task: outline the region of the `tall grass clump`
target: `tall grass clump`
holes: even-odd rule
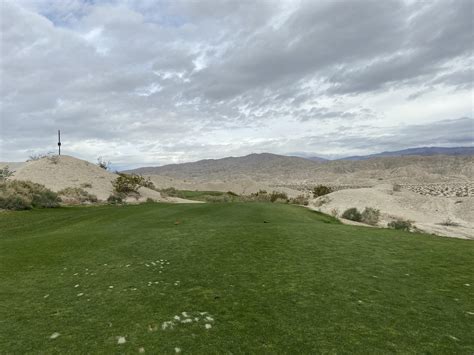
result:
[[[63,202],[74,204],[90,203],[94,203],[98,201],[97,196],[89,193],[83,189],[78,187],[72,188],[74,187],[69,187],[58,191],[58,194]]]
[[[25,210],[33,208],[50,208],[59,207],[60,199],[56,193],[48,189],[42,185],[26,181],[13,180],[15,181],[8,181],[0,182],[0,209],[17,210]]]

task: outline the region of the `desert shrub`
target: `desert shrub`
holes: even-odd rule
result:
[[[320,196],[326,195],[334,191],[330,187],[323,185],[317,185],[313,190],[313,196],[316,198]]]
[[[307,196],[303,195],[299,195],[296,197],[288,199],[290,204],[302,205],[307,206],[309,203],[309,199]]]
[[[13,175],[13,172],[9,170],[9,168],[10,167],[6,166],[0,169],[0,181],[1,181],[5,180]]]
[[[234,197],[240,196],[239,195],[231,191],[228,191],[227,194]]]
[[[173,187],[169,187],[169,188],[160,189],[158,190],[163,197],[178,197],[179,193],[177,189]]]
[[[126,198],[126,195],[122,193],[113,193],[115,194],[111,194],[107,199],[107,202],[110,204],[120,204],[124,203],[124,199]]]
[[[104,160],[102,156],[101,156],[97,158],[97,165],[101,168],[105,170],[109,170],[111,163],[112,162]]]
[[[401,185],[399,184],[393,184],[392,189],[394,192],[398,192],[401,191]]]
[[[388,222],[388,227],[391,228],[398,230],[410,231],[412,227],[412,225],[411,221],[402,219],[397,219],[393,221],[389,223]]]
[[[84,188],[92,188],[92,184],[90,183],[83,183],[79,185],[81,186],[79,187]]]
[[[270,196],[270,200],[271,202],[286,203],[288,202],[288,198],[287,194],[283,192],[273,191]]]
[[[364,223],[371,225],[375,225],[379,222],[380,216],[380,210],[369,207],[366,207],[362,213],[361,216],[361,221]]]
[[[48,189],[42,185],[26,181],[13,180],[15,181],[5,181],[0,184],[0,208],[5,209],[19,210],[35,208],[49,208],[58,207],[61,200],[56,193]]]
[[[120,173],[119,175],[113,183],[113,185],[115,192],[128,194],[131,193],[138,193],[138,189],[144,184],[145,180],[142,176],[137,175]]]
[[[356,209],[358,208],[349,208],[342,214],[342,218],[354,221],[359,222],[361,221],[362,217],[361,213]]]
[[[58,192],[64,202],[75,203],[84,203],[89,202],[93,203],[98,201],[96,200],[98,200],[96,196],[86,191],[81,188],[77,188],[69,187]]]
[[[153,203],[156,201],[151,198],[147,198],[146,201],[146,203]]]

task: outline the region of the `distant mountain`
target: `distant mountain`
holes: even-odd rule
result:
[[[413,156],[425,156],[442,155],[457,156],[474,155],[474,147],[455,147],[451,148],[439,147],[422,147],[418,148],[411,148],[403,150],[395,151],[387,151],[380,153],[362,156],[355,156],[345,157],[337,160],[365,160],[380,157],[390,157]]]
[[[175,178],[201,178],[206,177],[210,179],[226,176],[229,178],[237,178],[247,176],[266,178],[273,175],[290,175],[294,172],[305,170],[309,171],[320,165],[318,162],[299,157],[291,156],[285,156],[267,153],[253,154],[241,157],[230,157],[219,159],[208,159],[195,162],[167,165],[155,167],[145,167],[127,171],[132,173],[171,176]]]
[[[187,182],[228,183],[232,181],[243,181],[251,180],[258,183],[264,183],[271,186],[276,185],[308,185],[321,183],[335,184],[363,185],[393,181],[411,183],[423,182],[458,181],[470,180],[474,174],[474,155],[462,155],[450,156],[444,155],[422,156],[417,155],[409,156],[380,156],[369,159],[336,160],[324,162],[315,161],[304,158],[263,153],[249,155],[241,157],[231,157],[220,159],[211,159],[188,163],[133,169],[126,172],[144,175],[158,175],[167,179],[183,180]]]

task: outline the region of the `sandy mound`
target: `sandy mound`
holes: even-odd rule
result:
[[[43,185],[55,192],[68,187],[75,187],[82,188],[91,194],[95,195],[101,201],[105,201],[113,192],[112,182],[117,178],[116,174],[107,171],[92,163],[69,156],[64,155],[52,157],[44,158],[34,161],[29,161],[22,165],[16,170],[12,179],[32,181]],[[174,198],[163,198],[159,192],[146,188],[142,187],[139,189],[140,199],[130,198],[126,202],[142,202],[149,198],[155,201],[178,202],[195,202]]]
[[[415,226],[425,232],[439,235],[469,239],[474,239],[474,197],[439,197],[427,196],[405,190],[394,192],[392,185],[380,185],[373,188],[367,188],[340,190],[325,196],[320,197],[311,201],[310,207],[330,215],[333,210],[337,210],[341,214],[348,208],[355,207],[362,211],[366,206],[381,210],[381,217],[380,226],[385,226],[395,218],[401,218],[413,221]],[[458,224],[458,226],[446,226],[441,224],[448,219]]]

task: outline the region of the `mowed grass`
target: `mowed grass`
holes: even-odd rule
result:
[[[140,347],[147,353],[175,353],[175,347],[183,353],[209,354],[214,353],[457,353],[473,354],[474,350],[474,243],[468,241],[386,230],[341,225],[330,217],[295,206],[261,203],[232,203],[228,204],[146,204],[134,206],[80,207],[0,213],[0,353],[139,353]],[[118,337],[124,337],[126,342],[118,345]],[[49,338],[56,332],[60,334],[56,339]]]

